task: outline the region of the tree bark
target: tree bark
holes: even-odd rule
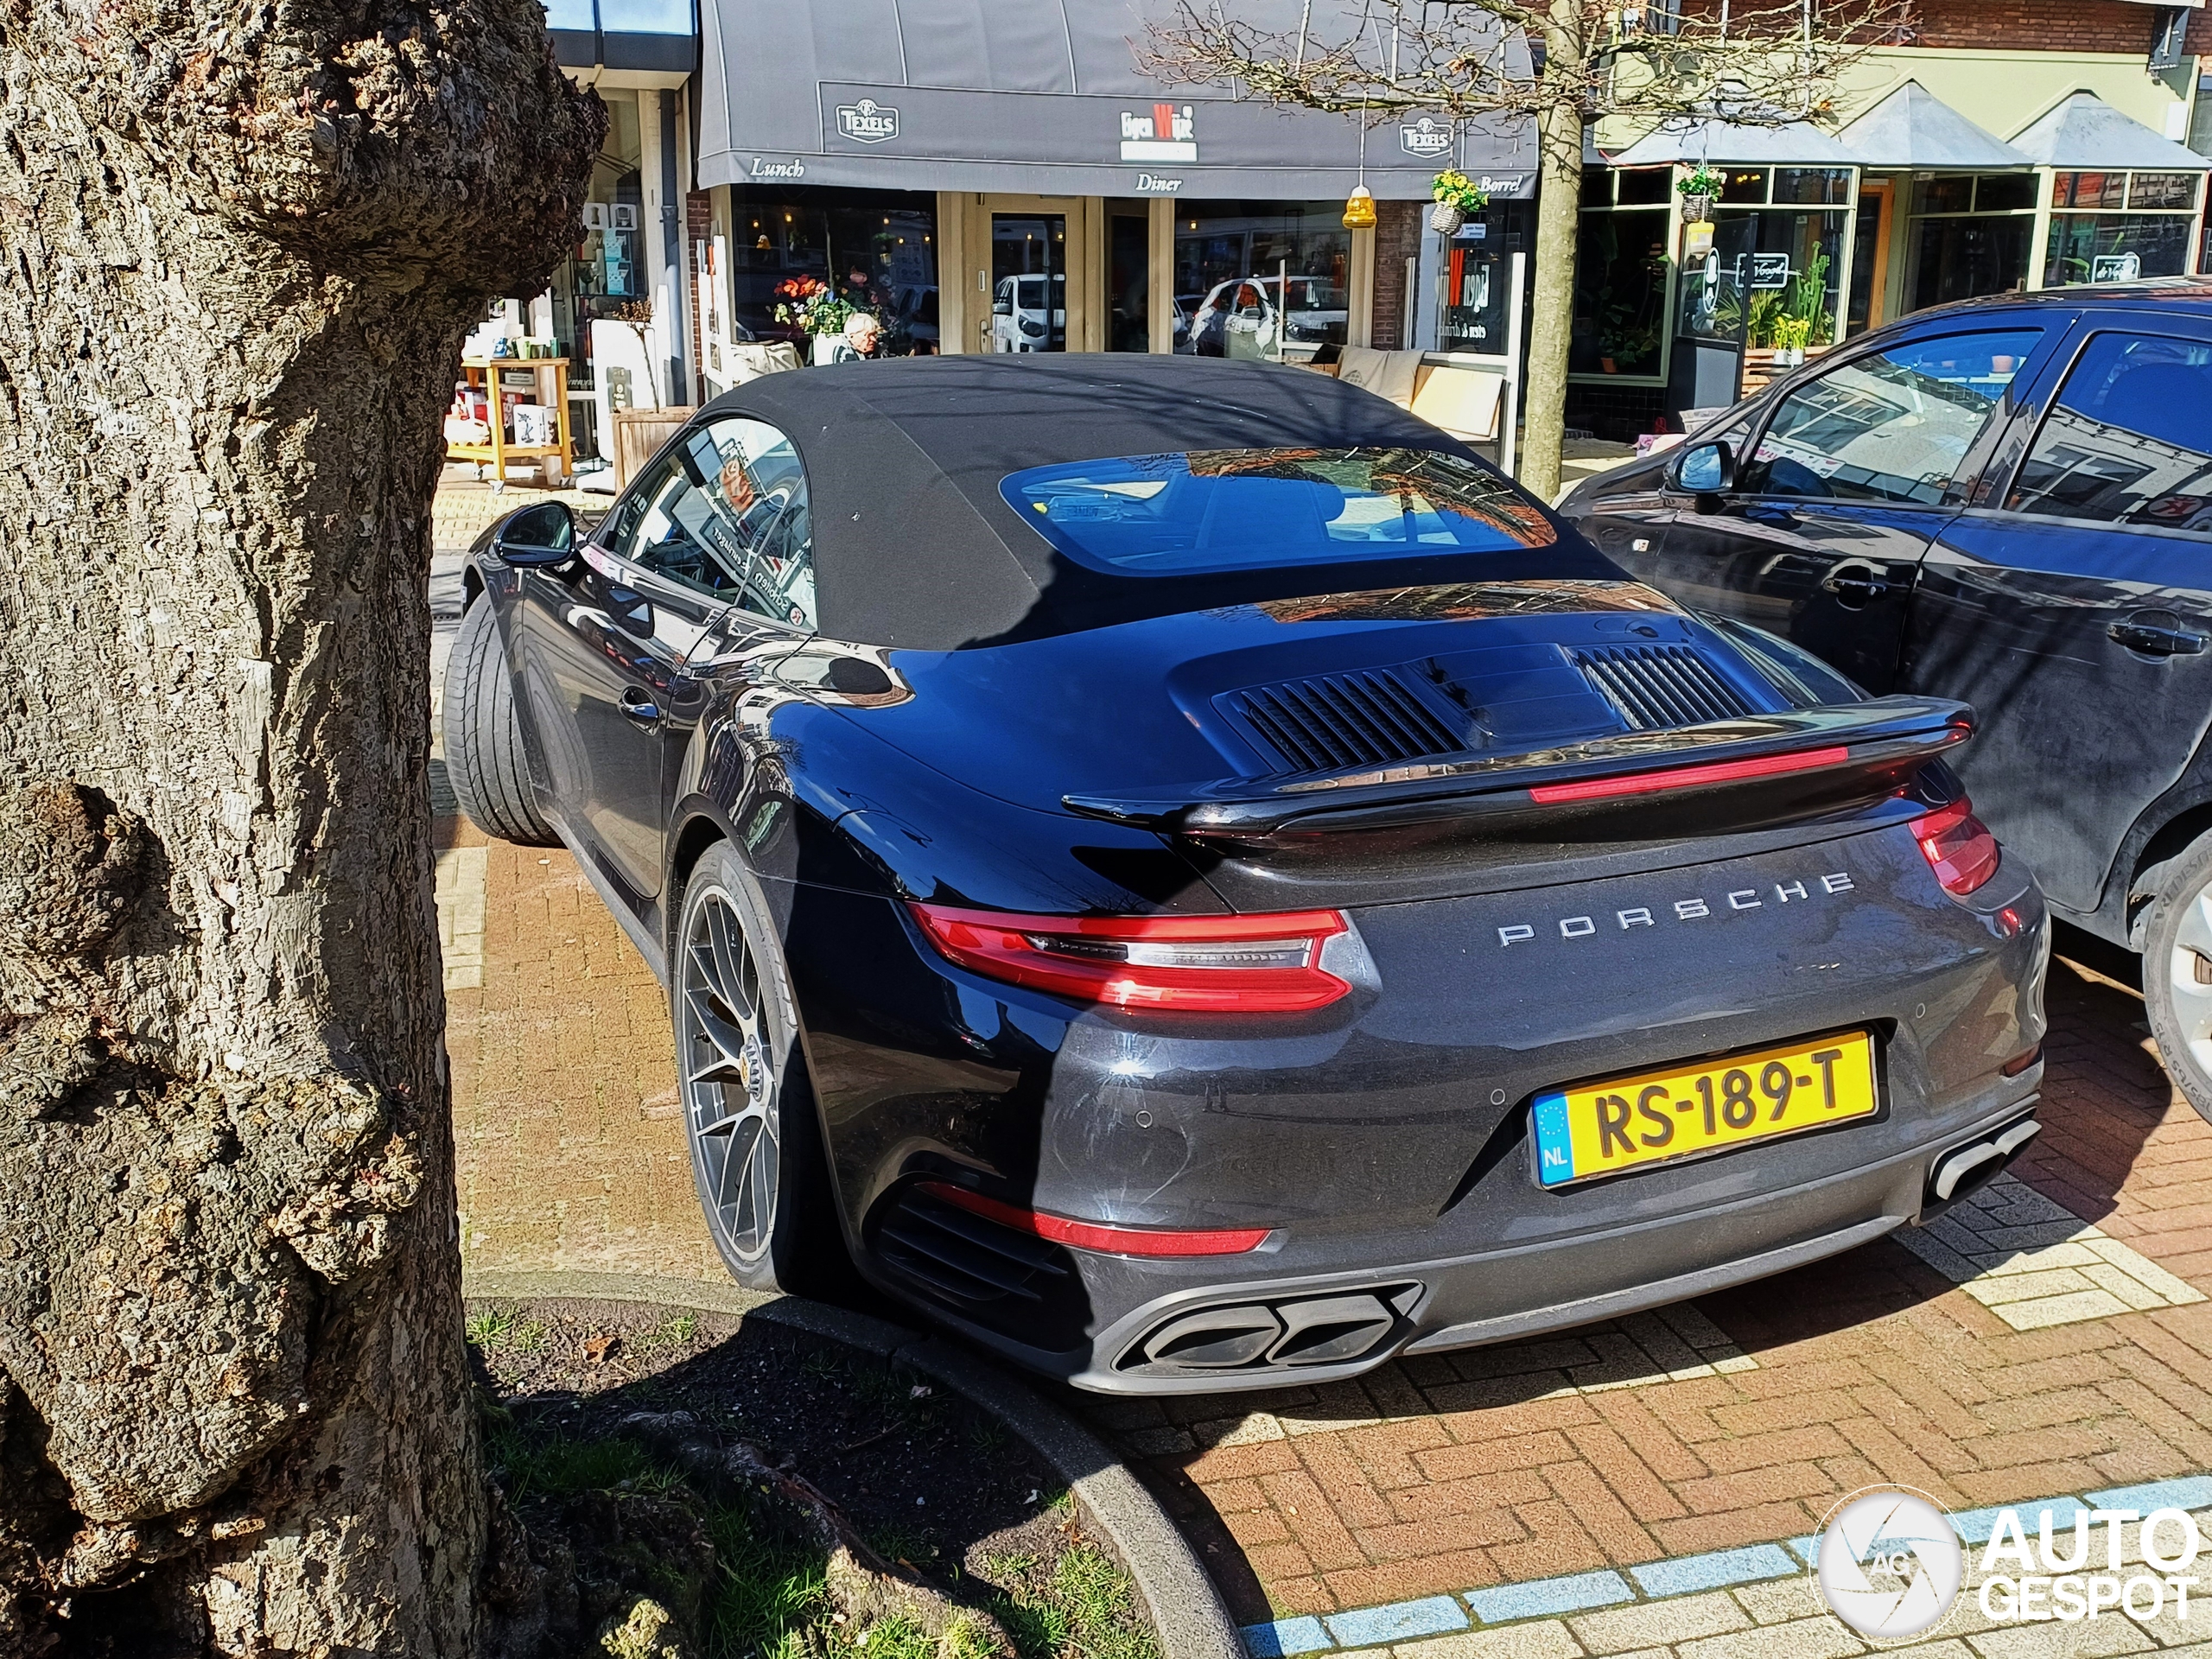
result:
[[[426,786],[429,512],[460,341],[493,294],[537,290],[573,228],[605,111],[558,73],[537,0],[0,1],[0,1651],[35,1652],[98,1635],[133,1653],[466,1655],[480,1641],[487,1512],[465,1364]]]
[[[1524,411],[1527,440],[1519,450],[1518,479],[1531,493],[1548,503],[1560,492],[1567,385],[1575,296],[1584,143],[1583,113],[1578,93],[1567,89],[1538,113],[1539,194],[1535,253],[1535,305],[1532,309]],[[1586,22],[1580,0],[1551,0],[1546,51],[1551,63],[1580,69],[1587,47],[1581,35]],[[1573,86],[1548,73],[1556,85]]]

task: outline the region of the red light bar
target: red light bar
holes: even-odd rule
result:
[[[922,1191],[976,1215],[1048,1241],[1096,1252],[1151,1257],[1192,1257],[1246,1253],[1259,1248],[1273,1230],[1268,1228],[1202,1230],[1170,1230],[1129,1229],[1075,1220],[1020,1208],[942,1181],[920,1182]]]
[[[1565,784],[1534,786],[1529,793],[1539,804],[1559,804],[1641,795],[1827,767],[1841,764],[1848,759],[1848,747],[1834,747]]]

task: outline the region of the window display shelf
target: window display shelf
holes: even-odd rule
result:
[[[573,447],[567,381],[568,357],[465,359],[461,365],[469,408],[482,404],[489,439],[480,442],[459,442],[448,438],[446,458],[491,467],[493,480],[505,482],[509,461],[556,460],[556,472],[561,479],[573,472]],[[524,444],[515,441],[504,398],[522,392],[517,382],[527,375],[532,406],[546,410],[554,424],[550,441]]]

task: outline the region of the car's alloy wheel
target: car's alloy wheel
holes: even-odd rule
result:
[[[2199,1113],[2212,1122],[2212,840],[2201,843],[2179,861],[2151,918],[2142,973],[2149,1023],[2170,1074]]]
[[[766,907],[726,842],[710,849],[695,869],[684,894],[671,976],[679,1087],[698,1195],[716,1246],[737,1279],[755,1289],[818,1289],[833,1287],[849,1269],[835,1223],[810,1090],[798,1051],[797,1013]]]
[[[776,1068],[771,1057],[758,963],[741,921],[724,893],[715,889],[689,908],[678,1013],[686,1116],[705,1203],[720,1238],[739,1262],[751,1264],[764,1256],[774,1228],[779,1165]]]

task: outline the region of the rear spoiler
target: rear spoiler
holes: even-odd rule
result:
[[[1065,795],[1064,806],[1078,815],[1188,837],[1235,840],[1391,829],[1444,820],[1471,820],[1466,829],[1511,836],[1536,826],[1565,839],[1567,823],[1631,814],[1649,826],[1677,815],[1657,808],[1697,801],[1707,813],[1726,799],[1728,819],[1796,817],[1844,809],[1897,793],[1928,763],[1972,736],[1974,717],[1967,705],[1942,700],[1891,696],[1862,702],[1738,718],[1665,731],[1618,734],[1556,749],[1498,756],[1471,756],[1263,781],[1237,778],[1160,796]]]

